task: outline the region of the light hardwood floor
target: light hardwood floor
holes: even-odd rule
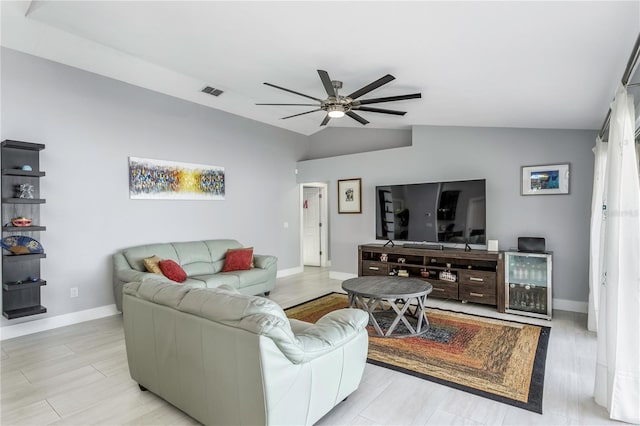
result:
[[[126,359],[121,315],[105,318],[12,339],[1,342],[1,389],[0,404],[2,425],[84,425],[89,424],[112,425],[191,425],[197,422],[149,392],[141,392],[129,376]],[[318,425],[531,425],[570,425],[621,424],[607,419],[607,412],[593,402],[592,393],[594,379],[596,340],[594,334],[586,331],[586,315],[556,311],[552,322],[540,320],[538,322],[552,327],[546,366],[543,416],[380,367],[367,364],[362,382],[358,390],[319,421]],[[327,293],[340,290],[340,281],[330,280],[326,269],[306,268],[305,273],[278,280],[271,297],[285,308]],[[505,318],[526,319],[497,313],[491,309],[472,305],[431,301],[431,305]]]

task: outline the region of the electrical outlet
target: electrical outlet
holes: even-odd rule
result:
[[[78,292],[78,287],[74,287],[70,289],[70,296],[71,298],[75,298],[78,297],[79,293]]]

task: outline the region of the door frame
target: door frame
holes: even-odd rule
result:
[[[303,191],[303,187],[316,187],[320,188],[321,199],[320,206],[320,220],[322,224],[320,232],[320,243],[322,253],[320,257],[320,267],[326,267],[330,266],[328,245],[329,226],[328,205],[328,183],[324,182],[299,183],[299,205],[300,227],[299,231],[300,239],[300,251],[299,255],[300,261],[300,265],[304,268],[304,258],[303,254],[304,234],[303,211],[303,202],[304,198]]]

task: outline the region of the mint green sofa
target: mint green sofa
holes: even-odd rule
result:
[[[113,282],[115,299],[118,310],[122,312],[122,289],[125,283],[145,281],[150,278],[171,283],[176,283],[161,275],[147,272],[143,262],[144,259],[156,255],[163,259],[171,259],[177,262],[185,271],[188,277],[182,285],[199,288],[213,288],[223,285],[228,285],[247,295],[268,294],[273,288],[275,284],[277,271],[277,260],[275,256],[254,254],[254,268],[244,271],[222,272],[227,250],[244,247],[238,241],[229,239],[166,243],[144,245],[127,248],[113,255]]]
[[[368,351],[367,313],[359,309],[340,309],[326,314],[314,324],[288,318],[283,310],[273,301],[263,297],[243,295],[228,286],[204,289],[169,284],[151,279],[142,282],[134,282],[124,285],[123,318],[127,358],[131,377],[144,390],[151,391],[205,425],[312,425],[357,389],[363,376]]]

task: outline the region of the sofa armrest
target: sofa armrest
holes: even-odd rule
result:
[[[296,340],[298,341],[304,353],[304,358],[301,362],[306,362],[332,351],[350,341],[361,334],[365,329],[369,319],[368,315],[365,311],[358,309],[346,308],[331,312],[322,317],[313,325],[306,328],[300,333],[295,335]]]
[[[314,326],[314,324],[312,323],[307,322],[299,320],[293,318],[289,318],[289,321],[291,329],[294,335],[302,335],[309,328]]]
[[[266,269],[273,265],[277,263],[277,257],[269,255],[254,255],[254,264],[256,268],[265,269]]]

